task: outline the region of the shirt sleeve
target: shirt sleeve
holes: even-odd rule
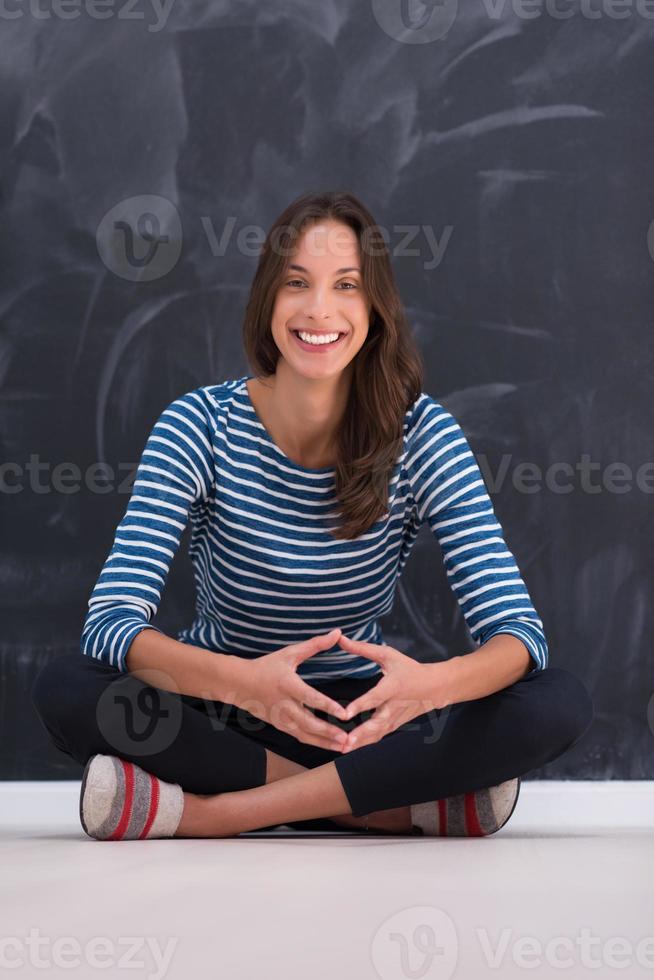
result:
[[[407,451],[407,470],[420,524],[427,520],[442,550],[447,577],[474,640],[481,645],[497,634],[511,634],[523,642],[532,658],[531,671],[544,670],[548,664],[548,647],[542,623],[535,609],[514,557],[507,545],[476,459],[461,426],[452,414],[424,392],[415,405]]]
[[[178,397],[161,412],[148,437],[139,462],[126,511],[116,529],[112,546],[89,598],[81,639],[81,650],[84,655],[98,659],[127,673],[126,654],[132,641],[142,629],[158,629],[150,621],[157,611],[169,569],[190,516],[200,512],[209,495],[214,479],[211,403],[201,387]]]

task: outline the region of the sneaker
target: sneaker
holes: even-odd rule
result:
[[[98,840],[128,840],[173,837],[183,813],[183,792],[180,785],[166,782],[142,769],[137,765],[115,756],[95,754],[87,761],[82,777],[79,807],[81,825],[87,835]]]
[[[411,806],[411,815],[415,834],[425,836],[479,837],[493,834],[506,824],[513,813],[519,796],[521,777],[515,777],[500,784],[486,788]]]

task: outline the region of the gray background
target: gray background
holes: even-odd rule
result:
[[[20,492],[2,494],[0,580],[1,778],[79,778],[82,768],[51,746],[27,698],[37,668],[58,654],[77,656],[86,603],[128,501],[129,482],[151,425],[168,401],[191,388],[250,373],[242,350],[241,321],[259,247],[237,239],[250,224],[264,230],[293,197],[307,190],[344,189],[360,197],[388,233],[395,272],[425,364],[425,389],[456,414],[486,475],[497,514],[546,628],[552,665],[566,666],[586,681],[597,715],[587,735],[565,756],[535,773],[534,778],[651,779],[654,606],[652,484],[637,486],[636,471],[652,460],[652,257],[647,234],[654,214],[652,99],[654,21],[632,9],[619,19],[607,7],[593,20],[572,3],[568,19],[554,17],[545,6],[528,18],[508,2],[501,17],[490,16],[483,3],[447,4],[401,35],[401,5],[341,3],[176,3],[162,22],[148,3],[99,21],[83,9],[76,19],[22,17],[1,24],[0,455],[24,470],[6,477]],[[473,649],[428,528],[423,527],[398,589],[394,612],[383,621],[386,641],[425,661]],[[190,622],[194,586],[184,537],[155,623],[171,635]],[[169,237],[149,266],[121,262],[125,239],[113,224],[146,214],[145,232]],[[115,467],[108,493],[95,491],[83,471],[98,461]],[[572,467],[564,494],[545,484],[547,468],[562,462]],[[517,480],[519,463],[536,464],[544,475],[526,493]],[[74,464],[81,470],[58,486],[56,466]],[[609,483],[615,462],[629,467],[626,478]],[[589,488],[577,468],[585,458],[593,465]],[[43,466],[39,476],[24,469],[31,457]]]

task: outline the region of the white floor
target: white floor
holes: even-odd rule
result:
[[[558,977],[637,980],[654,972],[654,783],[524,782],[513,818],[494,836],[475,840],[301,835],[282,831],[223,839],[99,842],[86,837],[78,820],[79,781],[48,783],[0,783],[0,974],[17,977],[131,978],[213,980],[409,980],[463,980]]]

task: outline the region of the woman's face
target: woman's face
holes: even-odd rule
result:
[[[308,378],[324,378],[339,374],[353,359],[365,341],[369,329],[370,307],[362,282],[358,240],[354,231],[347,225],[337,221],[325,220],[314,224],[305,231],[299,241],[277,293],[272,314],[272,334],[281,355],[292,370]],[[338,341],[331,342],[337,333]],[[305,339],[298,337],[300,331]]]

